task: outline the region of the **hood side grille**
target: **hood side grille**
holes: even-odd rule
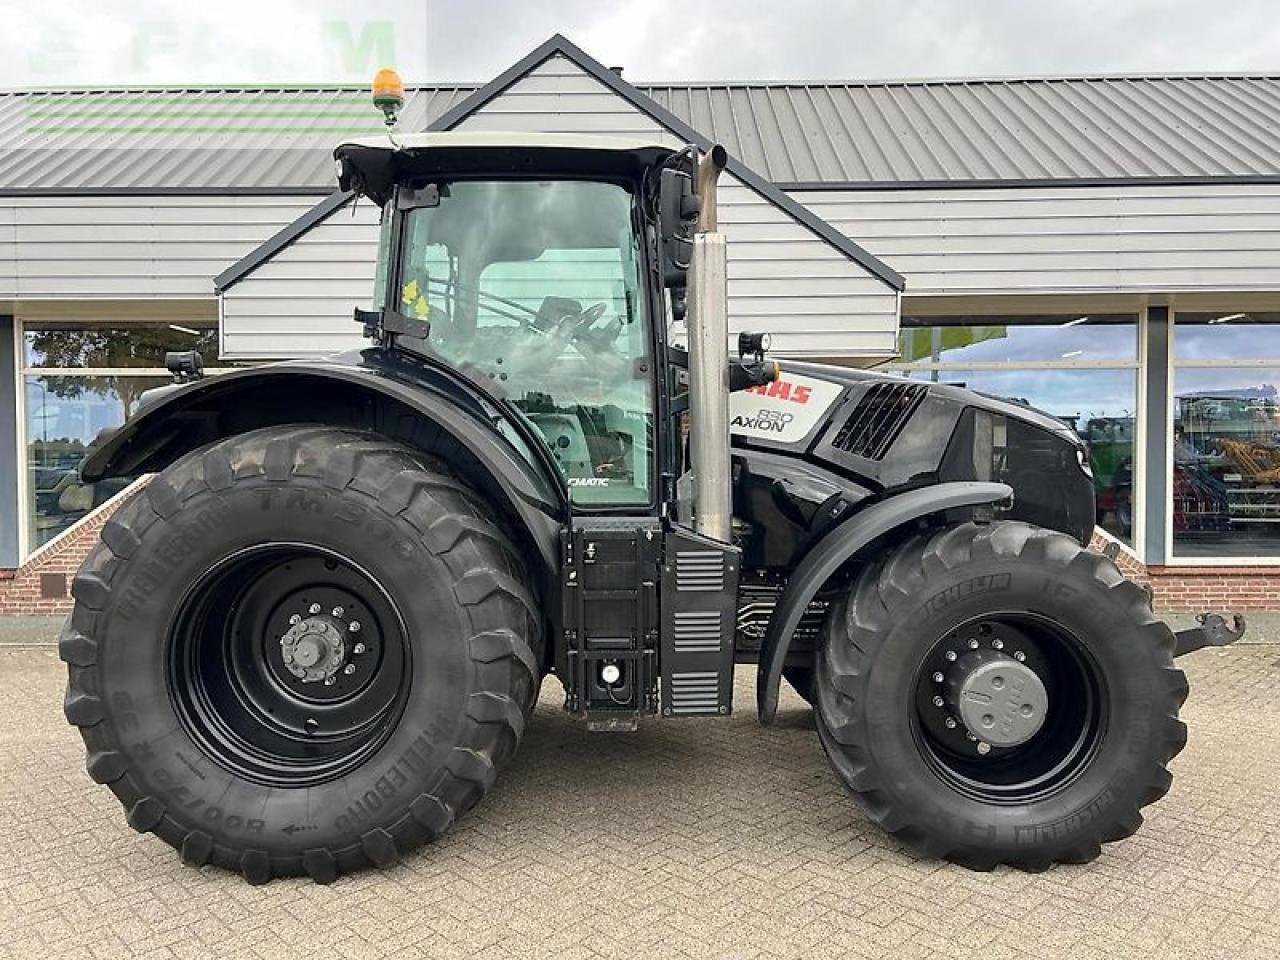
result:
[[[909,382],[895,383],[878,382],[872,385],[862,396],[832,441],[832,447],[871,460],[879,460],[883,458],[927,393],[927,387]]]

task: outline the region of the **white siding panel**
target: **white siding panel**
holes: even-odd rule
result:
[[[213,297],[212,278],[310,208],[314,201],[306,197],[32,197],[0,198],[0,299],[132,299]]]
[[[1226,184],[1213,186],[1163,186],[804,192],[795,196],[843,232],[907,277],[907,296],[957,293],[1019,294],[1081,292],[1247,291],[1280,289],[1280,186]]]
[[[656,141],[679,147],[681,143],[662,127],[563,57],[551,57],[460,124],[458,129],[548,132],[627,136],[653,136]]]
[[[222,294],[222,353],[226,359],[266,359],[315,356],[358,347],[366,343],[352,318],[354,307],[369,307],[373,293],[380,211],[369,202],[356,205],[354,218],[350,206],[339,210]]]
[[[721,231],[726,235],[729,253],[730,328],[733,334],[748,329],[773,333],[774,351],[784,356],[826,356],[842,334],[845,339],[836,354],[851,357],[890,357],[896,352],[898,298],[895,292],[733,176],[723,177],[718,196]]]

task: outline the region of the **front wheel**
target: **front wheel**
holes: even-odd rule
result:
[[[153,832],[179,850],[186,863],[236,869],[253,884],[281,875],[307,874],[320,883],[368,865],[383,865],[444,831],[486,792],[520,740],[538,689],[541,621],[517,550],[477,495],[441,464],[377,435],[295,424],[268,428],[223,440],[173,463],[109,521],[74,582],[75,607],[59,644],[70,671],[65,713],[86,740],[89,774],[117,794],[134,829]]]
[[[845,599],[833,605],[828,616],[816,677],[818,732],[834,769],[872,820],[920,852],[982,870],[1005,864],[1036,871],[1058,862],[1086,862],[1100,855],[1101,844],[1131,835],[1143,821],[1139,809],[1163,796],[1172,781],[1166,765],[1185,743],[1185,727],[1176,715],[1188,691],[1184,675],[1172,663],[1173,636],[1152,614],[1145,591],[1124,578],[1110,561],[1062,535],[1013,521],[982,525],[966,524],[915,537],[864,570]]]

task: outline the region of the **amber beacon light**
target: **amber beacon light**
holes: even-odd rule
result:
[[[383,112],[387,126],[391,128],[396,122],[398,114],[404,102],[404,84],[398,72],[390,68],[383,68],[378,71],[372,83],[372,98],[374,105]]]

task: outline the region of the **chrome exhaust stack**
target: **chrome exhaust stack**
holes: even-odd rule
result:
[[[698,220],[690,258],[688,308],[690,460],[693,478],[694,528],[699,534],[726,543],[731,541],[732,497],[730,471],[727,249],[724,235],[718,232],[717,181],[728,160],[724,146],[716,145],[699,157],[696,169]]]

